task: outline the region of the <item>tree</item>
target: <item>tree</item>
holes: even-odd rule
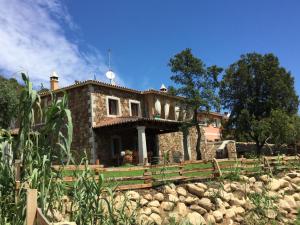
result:
[[[294,115],[298,110],[299,100],[294,87],[294,79],[289,71],[288,73],[285,68],[281,67],[278,58],[272,54],[267,54],[263,55],[254,53],[242,55],[238,61],[229,66],[226,70],[220,86],[220,95],[223,106],[231,111],[230,117],[227,125],[227,129],[235,129],[235,138],[238,140],[255,141],[257,149],[257,154],[260,154],[262,148],[269,137],[268,133],[270,128],[269,119],[273,110],[280,110],[290,116]]]
[[[172,58],[170,60],[168,65],[171,69],[172,74],[171,79],[177,86],[172,88],[172,92],[184,97],[183,104],[186,106],[187,110],[191,109],[193,113],[193,117],[191,121],[188,121],[187,125],[195,126],[197,130],[197,135],[198,135],[196,147],[197,159],[201,159],[200,142],[201,144],[201,133],[200,128],[198,124],[197,117],[198,111],[210,111],[212,108],[219,109],[220,103],[217,93],[217,89],[219,85],[218,79],[218,75],[222,72],[222,69],[214,65],[210,67],[206,67],[206,65],[199,59],[193,55],[191,49],[186,49],[181,52],[177,54]]]
[[[21,89],[21,85],[18,84],[17,80],[13,79],[6,79],[0,75],[0,128],[5,128],[5,129],[9,128],[14,119],[17,117],[18,106],[19,100],[19,96]]]

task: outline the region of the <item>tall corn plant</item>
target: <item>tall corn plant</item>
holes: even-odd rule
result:
[[[64,185],[60,182],[55,182],[61,178],[61,173],[51,169],[51,164],[54,159],[58,159],[65,158],[67,163],[70,161],[70,149],[72,138],[72,125],[71,114],[67,106],[67,101],[65,96],[62,101],[57,101],[52,97],[52,103],[50,107],[44,111],[45,119],[43,119],[43,114],[40,105],[40,97],[37,92],[33,89],[32,84],[26,75],[22,74],[25,87],[21,95],[19,120],[20,128],[16,146],[13,150],[13,160],[19,159],[21,162],[21,176],[20,181],[22,185],[20,189],[16,191],[15,184],[15,175],[13,167],[9,160],[2,160],[0,166],[0,196],[2,197],[0,201],[1,210],[0,219],[1,224],[5,223],[12,224],[23,224],[25,216],[25,188],[33,188],[38,189],[38,204],[46,214],[54,208],[54,202],[58,202],[64,193]],[[8,142],[12,147],[14,141],[3,130],[0,141],[1,143],[0,148],[1,158],[7,158],[5,154],[7,151]],[[39,129],[35,123],[40,123],[44,121],[43,126]],[[58,192],[57,190],[63,190]]]

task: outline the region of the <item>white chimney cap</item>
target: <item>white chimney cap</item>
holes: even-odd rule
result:
[[[165,85],[163,83],[160,88],[160,91],[165,92],[167,91],[167,89]]]
[[[50,77],[57,78],[58,78],[58,75],[56,71],[53,71],[50,76]]]

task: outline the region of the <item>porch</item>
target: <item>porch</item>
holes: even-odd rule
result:
[[[123,164],[123,156],[121,156],[121,152],[128,150],[133,151],[133,164],[138,165],[144,165],[149,163],[153,164],[157,164],[162,155],[162,152],[160,148],[160,135],[167,134],[174,134],[178,140],[175,140],[181,144],[176,150],[184,152],[183,139],[175,135],[179,132],[179,128],[182,122],[165,120],[136,117],[118,117],[116,118],[106,118],[101,123],[94,126],[94,130],[96,146],[96,158],[105,166],[119,166]],[[164,144],[168,146],[168,143]]]

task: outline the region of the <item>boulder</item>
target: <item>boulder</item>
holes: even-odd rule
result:
[[[296,201],[295,201],[293,196],[286,195],[285,194],[284,199],[289,205],[291,209],[296,209],[297,207]]]
[[[235,215],[235,212],[233,208],[229,208],[231,209],[227,209],[225,213],[225,218],[231,218],[235,217],[236,213]]]
[[[164,195],[162,193],[158,193],[154,195],[153,198],[155,200],[160,201],[160,202],[164,200]]]
[[[152,213],[152,210],[149,208],[148,207],[140,209],[140,213],[139,211],[140,214],[144,214],[148,216]]]
[[[246,204],[246,200],[243,198],[244,199],[239,199],[236,197],[232,196],[230,200],[230,205],[237,206],[242,206]]]
[[[270,219],[274,219],[273,220],[276,218],[277,214],[277,212],[275,210],[271,209],[267,209],[265,212],[266,217]]]
[[[202,197],[205,191],[204,189],[199,187],[194,184],[187,184],[186,186],[188,191],[192,194],[193,194],[199,197]]]
[[[179,201],[181,202],[185,202],[186,200],[187,199],[183,196],[179,196]]]
[[[178,195],[186,197],[184,196],[187,196],[187,190],[186,192],[185,188],[181,187],[178,187],[176,190],[178,194]]]
[[[150,207],[151,211],[154,213],[160,214],[160,209],[156,207]]]
[[[185,203],[189,205],[195,204],[198,200],[198,198],[192,197],[188,196],[190,197],[188,197],[185,199]]]
[[[265,183],[268,183],[270,179],[270,176],[268,175],[263,175],[258,178]]]
[[[204,218],[207,223],[207,224],[212,225],[216,224],[216,222],[214,216],[212,214],[206,213],[204,216]]]
[[[222,222],[223,218],[223,213],[221,211],[217,210],[212,213],[215,219],[215,221],[219,223]]]
[[[144,214],[141,214],[141,215],[137,217],[137,221],[139,225],[149,224],[153,224],[154,220],[153,222],[153,219]]]
[[[211,211],[212,205],[211,200],[207,198],[203,198],[198,201],[198,205],[204,208],[209,211],[210,209]]]
[[[177,194],[176,190],[174,189],[176,188],[173,189],[174,186],[172,185],[165,185],[163,189],[166,194],[172,194],[176,196]]]
[[[171,194],[168,194],[168,201],[175,203],[177,203],[179,200],[180,199],[176,196]]]
[[[270,180],[270,181],[267,187],[268,189],[272,191],[276,191],[280,189],[281,185],[281,184],[280,180],[278,180],[273,178],[271,179]]]
[[[151,201],[148,203],[149,208],[150,207],[159,207],[160,205],[159,201],[155,200]]]
[[[146,200],[151,201],[153,200],[153,198],[151,194],[147,194],[143,196]]]
[[[205,225],[207,224],[205,220],[199,213],[195,212],[190,212],[192,213],[188,213],[186,217],[188,223],[190,223],[192,225]]]
[[[161,203],[161,209],[163,209],[165,211],[172,211],[174,207],[174,203],[172,202],[167,202],[165,201]]]
[[[156,213],[152,213],[150,216],[150,218],[156,223],[154,224],[161,225],[162,224],[162,220],[160,216],[161,215],[159,215]]]
[[[198,205],[191,205],[190,208],[190,210],[195,211],[201,214],[201,215],[205,215],[203,214],[207,213],[207,210],[203,208]]]
[[[148,202],[149,201],[143,198],[141,198],[139,203],[140,203],[141,206],[143,206],[147,205]]]
[[[278,205],[279,208],[284,210],[288,212],[292,211],[291,210],[291,208],[289,204],[289,203],[282,199],[280,199]]]
[[[245,213],[245,209],[242,207],[240,206],[236,206],[238,207],[232,207],[232,208],[234,211],[236,215]]]
[[[297,178],[293,178],[291,181],[291,182],[296,184],[300,184],[300,177],[295,177]]]
[[[180,202],[177,204],[177,205],[176,209],[179,215],[185,217],[183,216],[187,216],[186,215],[188,211],[188,210],[185,204]]]
[[[250,183],[255,183],[256,181],[255,177],[250,177],[249,180]]]
[[[140,199],[140,196],[138,192],[134,191],[129,191],[125,193],[127,194],[126,195],[127,199],[131,200],[135,200],[135,201]]]
[[[195,185],[205,190],[208,188],[206,184],[202,183],[195,183]]]

